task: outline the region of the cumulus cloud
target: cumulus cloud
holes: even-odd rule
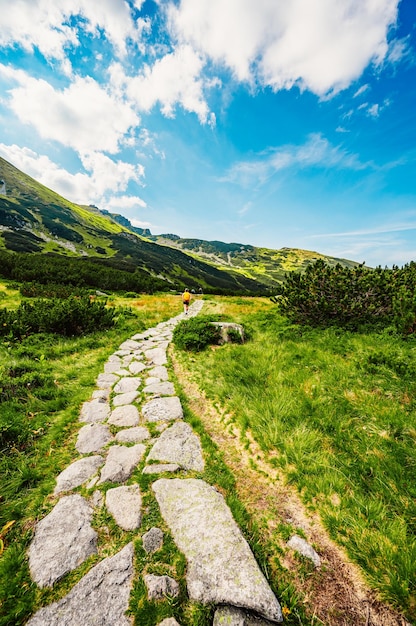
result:
[[[21,0],[14,2],[7,0],[0,0],[1,19],[0,24],[0,46],[21,46],[28,51],[38,50],[45,58],[65,61],[68,46],[79,46],[79,29],[82,29],[94,37],[104,36],[112,45],[117,55],[126,54],[126,44],[129,39],[137,39],[139,31],[132,20],[129,4],[124,0],[102,0],[95,2],[88,0],[52,0]],[[71,17],[79,17],[82,19],[71,23]],[[141,3],[136,3],[138,9]]]
[[[72,201],[80,204],[99,203],[104,199],[106,194],[125,191],[130,181],[139,182],[144,175],[144,168],[140,165],[135,166],[119,161],[115,162],[105,155],[98,153],[92,153],[83,156],[82,162],[86,172],[73,174],[60,167],[47,156],[39,154],[28,148],[22,148],[16,145],[10,145],[0,144],[0,154],[14,165],[46,186]],[[139,199],[135,200],[140,205]]]
[[[300,170],[309,167],[342,168],[357,170],[369,168],[370,164],[361,163],[356,155],[348,153],[340,147],[331,145],[329,141],[320,134],[311,134],[305,144],[299,146],[291,145],[271,149],[249,161],[242,161],[234,164],[222,179],[222,182],[232,182],[248,188],[254,184],[263,184],[273,175],[280,171],[295,167]]]
[[[221,0],[182,0],[178,5],[171,3],[168,10],[170,30],[179,42],[190,45],[202,55],[229,68],[239,81],[258,82],[275,90],[288,89],[296,85],[322,96],[339,91],[358,78],[370,62],[381,63],[388,53],[387,35],[390,27],[396,23],[399,0],[317,0],[312,3],[308,0],[292,0],[288,2],[277,2],[273,0],[229,0],[225,3]]]
[[[106,151],[110,153],[116,153],[123,138],[130,128],[139,124],[139,118],[130,105],[108,91],[91,78],[78,77],[67,87],[61,90],[55,88],[43,79],[32,78],[23,71],[15,72],[10,68],[0,65],[0,74],[17,81],[19,85],[10,89],[8,105],[19,119],[24,123],[33,126],[42,138],[57,141],[81,153],[92,151]]]

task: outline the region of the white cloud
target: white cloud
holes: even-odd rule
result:
[[[137,39],[138,32],[131,17],[129,4],[124,0],[101,0],[94,2],[86,0],[21,0],[10,2],[10,0],[0,0],[0,46],[12,46],[19,45],[28,51],[33,51],[36,47],[45,58],[65,61],[67,47],[79,45],[79,32],[81,28],[95,37],[100,38],[103,34],[112,45],[118,55],[125,55],[127,39]],[[71,17],[80,17],[81,19],[69,25]]]
[[[129,196],[124,195],[120,196],[115,196],[111,197],[103,203],[101,208],[105,208],[111,212],[127,211],[137,209],[142,209],[147,207],[146,202],[137,196]]]
[[[77,172],[75,175],[60,167],[46,156],[39,154],[28,148],[22,148],[16,145],[10,145],[0,144],[0,154],[24,172],[51,189],[71,201],[81,204],[100,204],[106,194],[125,191],[130,181],[140,181],[144,174],[144,168],[140,165],[136,166],[119,161],[115,162],[103,154],[93,153],[84,156],[82,160],[84,168],[88,173]],[[138,198],[136,204],[140,204]]]
[[[168,10],[170,29],[179,42],[190,44],[203,55],[229,68],[240,81],[259,82],[276,90],[289,89],[295,85],[323,96],[343,89],[360,76],[364,69],[372,62],[379,64],[384,60],[388,52],[387,35],[389,28],[396,22],[399,0],[314,0],[292,0],[288,2],[277,2],[273,0],[259,0],[255,3],[250,0],[198,0],[182,0],[178,5],[171,3]]]
[[[291,168],[323,167],[328,168],[343,168],[355,170],[363,170],[372,164],[361,163],[356,155],[347,153],[342,147],[332,146],[321,134],[312,134],[303,146],[289,145],[273,149],[259,155],[251,161],[244,161],[234,164],[222,179],[222,182],[233,182],[245,186],[250,186],[257,183],[264,184],[271,176],[277,172]]]
[[[55,89],[45,80],[32,78],[23,71],[15,72],[10,68],[0,65],[0,74],[17,81],[20,86],[10,88],[8,105],[22,122],[33,126],[42,138],[57,141],[81,153],[95,150],[116,153],[123,138],[130,128],[139,124],[139,118],[130,105],[108,91],[91,78],[78,77],[66,88],[62,90]]]

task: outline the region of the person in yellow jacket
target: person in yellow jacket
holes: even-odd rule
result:
[[[188,310],[191,297],[191,295],[187,287],[182,295],[182,299],[184,307],[184,312],[186,316],[188,314]]]

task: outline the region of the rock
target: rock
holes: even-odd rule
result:
[[[152,348],[145,351],[145,357],[155,365],[165,365],[167,362],[166,349],[161,348],[157,346],[156,348]]]
[[[140,346],[141,344],[136,341],[132,339],[131,339],[122,343],[119,347],[119,349],[132,351],[136,350],[141,347]]]
[[[167,381],[163,382],[158,382],[148,385],[143,389],[143,393],[148,394],[153,393],[151,394],[156,394],[162,396],[173,396],[175,393],[174,385],[170,382]]]
[[[167,421],[179,419],[183,419],[183,410],[179,398],[175,396],[171,397],[157,398],[151,400],[142,407],[142,414],[146,421],[150,422]]]
[[[97,552],[97,535],[91,526],[92,509],[84,498],[79,495],[70,495],[62,498],[50,513],[36,525],[34,538],[31,543],[29,550],[29,566],[32,579],[41,587],[50,587],[67,573],[75,569],[91,555]]]
[[[156,377],[151,376],[147,378],[146,378],[144,382],[145,387],[158,383],[162,382],[161,381],[160,379]]]
[[[232,342],[232,338],[230,337],[231,333],[238,334],[243,344],[245,337],[244,333],[244,329],[241,325],[236,323],[218,322],[212,322],[211,324],[219,329],[221,338],[219,342],[221,344]]]
[[[75,447],[80,454],[86,454],[99,451],[113,439],[109,429],[106,425],[99,423],[93,423],[86,425],[80,429]]]
[[[137,374],[145,370],[147,367],[144,363],[136,361],[134,361],[130,363],[128,368],[131,373],[133,374]]]
[[[188,470],[202,471],[204,468],[204,461],[202,455],[202,451],[199,439],[194,433],[191,427],[186,422],[177,422],[162,433],[152,448],[147,458],[147,461],[152,460],[178,464],[181,467]]]
[[[104,364],[104,373],[107,374],[113,374],[117,372],[122,366],[121,358],[116,360],[108,361],[108,362]]]
[[[122,393],[126,393],[134,391],[137,391],[141,383],[141,379],[136,377],[125,377],[116,384],[114,388],[114,392],[118,394]]]
[[[175,620],[177,619],[170,617],[172,618],[166,618],[161,622],[157,625],[160,626],[180,626],[180,624]]]
[[[130,427],[139,425],[140,416],[139,412],[136,406],[129,404],[118,407],[112,411],[108,419],[108,423],[115,426],[120,427]]]
[[[118,395],[113,398],[113,405],[116,406],[126,405],[130,404],[135,401],[139,394],[137,391],[131,391],[133,392],[129,392]]]
[[[95,508],[99,509],[103,507],[104,503],[104,496],[98,489],[94,491],[90,500],[91,505]]]
[[[114,374],[100,374],[97,379],[97,386],[101,389],[107,389],[111,388],[114,384],[114,383],[118,381],[119,377]]]
[[[287,546],[294,550],[298,552],[305,557],[311,560],[315,566],[315,567],[319,567],[321,564],[321,558],[309,543],[302,538],[296,535],[295,535],[287,542]]]
[[[222,606],[217,609],[214,615],[213,626],[272,626],[273,622],[272,622],[251,614],[244,610],[228,606]]]
[[[131,542],[117,554],[104,560],[89,571],[71,591],[62,599],[40,610],[28,621],[26,626],[75,626],[79,625],[92,626],[131,626],[131,619],[125,615],[128,608],[133,575],[133,546]]]
[[[171,463],[169,464],[154,464],[146,466],[143,470],[142,474],[158,474],[166,472],[177,472],[181,467],[177,464]]]
[[[106,492],[106,508],[113,517],[118,525],[124,530],[129,531],[139,528],[141,521],[141,510],[142,500],[139,485],[131,485],[129,486],[121,486],[116,488],[110,489]]]
[[[163,539],[164,535],[163,531],[156,527],[152,527],[149,531],[144,534],[142,538],[143,543],[143,547],[146,553],[150,554],[155,552],[161,548],[163,544]]]
[[[91,478],[103,464],[104,460],[102,456],[96,455],[97,456],[86,457],[74,462],[59,474],[56,480],[57,484],[54,490],[54,496],[64,491],[68,491],[79,486]]]
[[[142,442],[150,438],[150,434],[147,428],[143,427],[135,427],[133,428],[128,428],[124,430],[118,432],[115,437],[116,441],[123,443],[137,443]]]
[[[144,455],[146,448],[143,444],[137,444],[137,445],[130,447],[115,445],[110,447],[106,462],[101,471],[100,479],[97,484],[102,484],[107,481],[112,482],[123,482],[128,479],[133,471]]]
[[[162,516],[172,532],[175,543],[184,554],[188,562],[187,575],[188,594],[191,599],[204,604],[231,605],[250,610],[274,622],[282,621],[282,615],[280,606],[258,566],[250,549],[221,494],[202,480],[192,479],[158,479],[152,486],[161,511]]]
[[[84,402],[81,409],[79,421],[89,423],[104,422],[107,418],[110,412],[110,407],[108,403],[101,398],[97,398],[90,401]]]
[[[159,576],[148,574],[143,577],[148,593],[148,599],[163,599],[167,597],[175,597],[179,595],[179,584],[172,578],[168,576]]]
[[[92,399],[98,399],[105,402],[109,402],[110,394],[110,387],[103,389],[98,389],[92,392]]]
[[[168,372],[165,366],[157,366],[153,368],[148,372],[149,376],[157,378],[162,381],[167,381],[168,379]]]

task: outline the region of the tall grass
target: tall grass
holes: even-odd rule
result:
[[[204,308],[246,325],[251,338],[245,345],[230,345],[193,356],[192,370],[199,372],[199,383],[213,401],[218,402],[232,415],[244,432],[248,429],[274,465],[281,469],[289,482],[295,485],[307,505],[319,513],[332,538],[345,547],[351,559],[361,567],[372,587],[386,600],[412,618],[416,617],[415,585],[416,581],[416,448],[416,340],[405,341],[390,332],[358,334],[333,329],[313,330],[291,325],[279,315],[276,307],[258,299],[240,299],[217,300]]]

